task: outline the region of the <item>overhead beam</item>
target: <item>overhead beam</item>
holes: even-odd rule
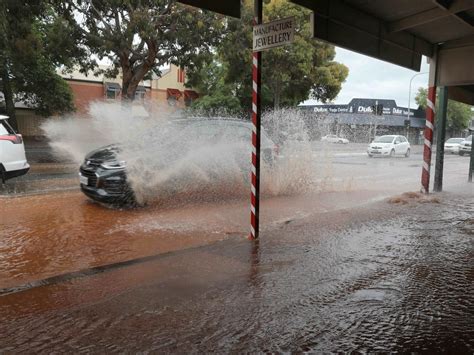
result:
[[[458,39],[447,41],[440,45],[441,49],[451,49],[463,47],[467,47],[474,46],[474,34],[469,36],[468,36]]]
[[[385,22],[378,18],[349,5],[341,0],[291,0],[293,2],[313,10],[313,36],[318,39],[382,60],[414,70],[419,71],[423,54],[429,57],[433,56],[433,46],[427,41],[409,33],[403,32],[391,34],[387,32]]]
[[[445,10],[456,19],[463,24],[473,28],[473,19],[466,14],[462,11],[468,10],[474,7],[474,4],[472,4],[472,1],[466,0],[456,0],[458,1],[450,0],[434,0],[435,4],[441,8]],[[469,8],[465,8],[464,4],[471,5]],[[460,4],[458,3],[463,2]]]
[[[437,7],[412,15],[396,21],[390,22],[387,26],[388,32],[392,33],[395,32],[401,31],[415,27],[443,18],[454,15],[467,10],[474,8],[474,0],[459,0],[452,2],[450,6],[446,8],[447,4],[442,4],[436,1]]]
[[[223,1],[215,0],[177,0],[180,2],[185,4],[212,11],[225,15],[233,17],[240,18],[240,8],[241,4],[240,0],[227,0]]]
[[[474,105],[474,85],[471,85],[472,89],[470,91],[469,86],[451,86],[449,89],[449,99],[464,103],[470,105]]]

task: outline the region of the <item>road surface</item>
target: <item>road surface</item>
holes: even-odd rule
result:
[[[337,151],[314,153],[320,168],[311,181],[318,188],[298,190],[269,188],[262,201],[261,240],[257,243],[248,242],[249,203],[246,195],[209,190],[191,199],[170,199],[133,210],[109,209],[89,201],[79,192],[73,166],[56,166],[66,177],[54,177],[50,168],[38,172],[39,178],[24,177],[13,189],[4,188],[0,197],[1,230],[0,235],[0,352],[123,352],[154,351],[178,352],[311,351],[399,351],[472,353],[474,347],[472,319],[474,315],[473,268],[474,190],[467,182],[468,158],[448,155],[445,161],[444,193],[425,196],[418,194],[422,155],[414,153],[410,158],[369,159],[359,150],[338,147]],[[57,182],[67,180],[65,186],[58,188]]]

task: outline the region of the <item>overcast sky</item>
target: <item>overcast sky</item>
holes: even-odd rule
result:
[[[347,104],[354,97],[363,98],[394,99],[398,106],[407,107],[410,80],[417,72],[407,69],[379,60],[340,48],[336,48],[336,56],[335,60],[346,65],[349,69],[349,74],[338,96],[333,102],[337,104]],[[411,101],[410,107],[415,109],[416,105],[414,100],[418,87],[427,87],[428,79],[428,74],[423,74],[415,77],[412,82]],[[425,57],[423,57],[420,73],[428,72],[429,68]],[[302,104],[319,104],[319,102],[312,100],[307,100]]]

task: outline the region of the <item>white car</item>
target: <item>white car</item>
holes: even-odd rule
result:
[[[396,155],[402,155],[406,157],[410,157],[410,145],[406,137],[399,135],[386,135],[375,138],[373,142],[368,146],[367,153],[369,157],[378,156],[388,156],[393,157]]]
[[[26,159],[24,146],[22,136],[16,133],[11,126],[7,123],[8,116],[0,115],[0,179],[2,183],[9,179],[26,174],[30,167]]]
[[[328,142],[333,143],[348,144],[349,142],[349,140],[345,138],[339,137],[336,135],[326,135],[325,137],[324,135],[321,139],[322,142]]]
[[[459,155],[463,156],[464,154],[469,155],[471,154],[472,144],[472,135],[470,135],[461,142],[459,149]]]
[[[455,154],[459,154],[459,151],[461,143],[464,141],[464,138],[451,138],[447,140],[444,145],[444,152],[447,153]]]

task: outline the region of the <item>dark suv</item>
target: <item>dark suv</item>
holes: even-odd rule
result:
[[[136,204],[134,193],[127,179],[127,162],[119,159],[123,150],[127,150],[126,144],[104,146],[87,154],[83,163],[80,168],[80,184],[82,192],[92,199],[107,204],[119,205]],[[212,143],[217,138],[226,141],[236,140],[247,143],[250,150],[251,140],[252,124],[248,121],[224,119],[193,118],[173,121],[166,126],[172,128],[168,136],[164,134],[159,138],[151,133],[140,138],[145,147],[152,147],[156,144],[161,144],[161,149],[156,149],[157,153],[163,153],[163,146],[167,147],[165,151],[172,147],[177,148],[175,142],[166,142],[166,140],[172,141],[172,135],[176,140],[176,133],[187,131],[202,138],[202,144]],[[271,165],[278,157],[278,148],[262,129],[261,148],[262,159]],[[179,150],[172,155],[172,159],[162,164],[172,164],[174,159],[178,159],[191,149],[186,142],[190,135],[183,134],[183,139],[179,141]],[[156,164],[149,164],[144,157],[140,167],[144,164],[147,170],[156,169]],[[250,156],[245,150],[239,157],[246,162],[250,162]],[[140,151],[136,150],[136,155],[140,155]]]

